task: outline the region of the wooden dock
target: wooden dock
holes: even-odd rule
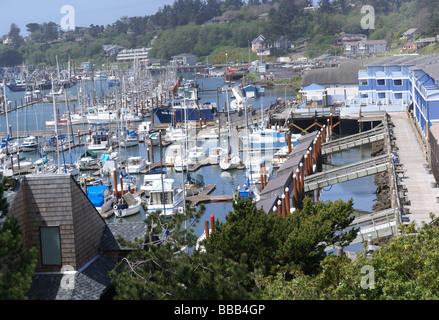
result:
[[[212,184],[213,185],[208,185],[203,191],[196,195],[192,196],[186,197],[186,201],[189,202],[192,207],[194,207],[200,204],[201,203],[212,203],[225,202],[229,202],[233,200],[233,195],[210,195],[210,194],[216,187],[216,185]]]

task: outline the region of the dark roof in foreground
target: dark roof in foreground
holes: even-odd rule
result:
[[[67,273],[36,273],[33,277],[33,281],[30,289],[27,295],[29,299],[48,300],[99,300],[109,287],[111,282],[111,279],[108,274],[115,266],[113,262],[108,257],[101,255],[97,255],[84,269],[77,272]],[[67,279],[73,279],[73,282],[68,282]]]

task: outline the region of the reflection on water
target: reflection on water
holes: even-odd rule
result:
[[[325,201],[329,200],[334,201],[340,199],[346,201],[353,197],[354,203],[354,208],[358,211],[372,212],[372,207],[376,199],[375,192],[377,188],[374,183],[374,176],[367,176],[365,177],[337,184],[323,188],[320,200]],[[350,164],[369,159],[371,158],[371,144],[367,144],[362,146],[356,147],[345,151],[334,153],[332,157],[325,162],[322,167],[322,171],[328,170]]]

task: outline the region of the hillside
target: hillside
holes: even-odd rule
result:
[[[87,27],[77,27],[75,31],[64,32],[53,22],[39,24],[30,22],[26,27],[30,34],[26,38],[20,37],[20,30],[13,24],[9,33],[2,38],[9,38],[9,43],[0,45],[0,63],[4,66],[11,66],[23,63],[30,65],[56,65],[56,56],[60,62],[66,63],[69,58],[77,62],[92,60],[98,65],[113,61],[115,56],[106,56],[101,46],[108,44],[120,45],[126,48],[152,47],[151,57],[167,59],[174,55],[185,52],[197,55],[200,61],[224,62],[225,52],[231,61],[247,61],[251,41],[262,33],[265,38],[264,45],[273,46],[282,38],[288,41],[288,46],[273,55],[283,55],[294,52],[293,46],[305,43],[306,55],[311,58],[326,53],[339,53],[341,49],[334,46],[334,41],[339,33],[363,33],[370,39],[383,39],[388,41],[390,49],[402,47],[404,40],[400,40],[401,34],[409,28],[418,28],[421,32],[418,36],[436,36],[439,32],[439,4],[426,0],[394,0],[390,1],[368,0],[367,4],[375,8],[375,29],[362,29],[361,22],[365,15],[360,10],[367,2],[362,0],[319,0],[319,7],[313,8],[310,0],[249,0],[245,3],[241,0],[176,0],[172,6],[166,5],[153,15],[141,17],[123,17],[112,24],[105,26],[91,25]]]

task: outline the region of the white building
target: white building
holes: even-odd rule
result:
[[[141,48],[137,49],[126,49],[119,52],[117,56],[117,60],[119,61],[123,61],[142,60],[147,60],[149,55],[149,51],[153,48]]]

